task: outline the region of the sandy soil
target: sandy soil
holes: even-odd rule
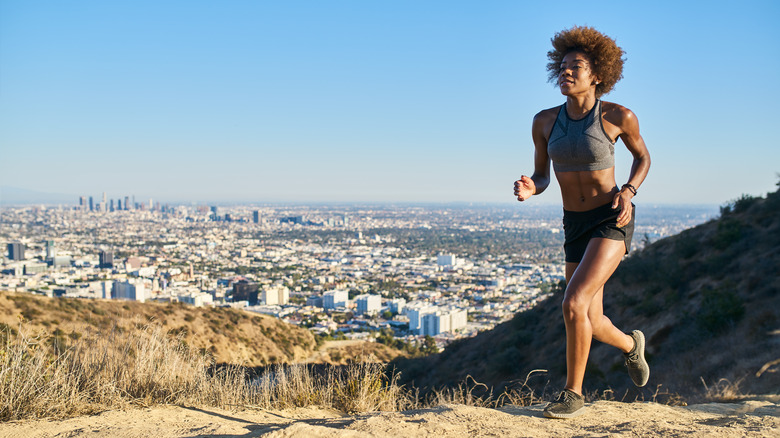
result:
[[[776,396],[735,403],[714,403],[681,407],[673,407],[651,403],[629,403],[600,401],[590,404],[585,414],[573,420],[550,420],[542,417],[542,405],[527,407],[508,406],[498,409],[492,409],[455,405],[445,405],[434,408],[392,413],[378,413],[350,416],[344,416],[336,412],[311,408],[280,411],[267,411],[248,409],[229,411],[210,408],[176,407],[170,406],[111,412],[59,421],[43,420],[6,423],[0,424],[0,437],[254,437],[265,436],[273,438],[292,437],[514,437],[607,436],[722,437],[780,437],[780,407]]]

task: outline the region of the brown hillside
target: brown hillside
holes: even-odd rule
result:
[[[198,308],[179,304],[61,298],[49,298],[29,294],[5,292],[0,294],[0,327],[15,331],[22,319],[26,329],[47,334],[66,345],[71,340],[93,331],[107,332],[113,330],[124,330],[151,323],[160,324],[172,335],[179,335],[190,346],[212,354],[216,362],[252,366],[260,366],[275,363],[291,363],[305,360],[315,351],[316,343],[312,334],[307,330],[292,326],[274,318],[227,308]]]
[[[658,241],[625,260],[605,288],[605,312],[617,326],[627,331],[637,328],[644,331],[648,340],[648,359],[651,366],[651,379],[644,389],[634,388],[625,372],[620,351],[594,341],[585,381],[587,391],[612,389],[617,396],[651,398],[658,389],[696,399],[705,389],[702,379],[710,389],[730,383],[746,393],[780,393],[780,373],[775,366],[763,367],[780,358],[780,195],[775,192],[764,198],[744,197],[723,208],[721,217],[675,236]],[[498,389],[517,386],[531,370],[546,369],[548,373],[538,373],[528,381],[533,387],[561,389],[565,381],[565,334],[560,307],[564,290],[560,288],[550,299],[488,332],[450,345],[441,353],[424,358],[399,360],[394,363],[405,381],[423,387],[449,386],[460,383],[469,375]]]

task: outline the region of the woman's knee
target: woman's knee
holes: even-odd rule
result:
[[[565,320],[572,321],[582,319],[586,319],[589,317],[588,312],[589,302],[580,298],[577,294],[567,294],[562,303],[562,309]]]

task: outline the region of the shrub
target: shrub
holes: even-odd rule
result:
[[[719,221],[718,223],[717,230],[713,238],[712,243],[714,247],[721,250],[725,249],[740,238],[743,229],[743,225],[739,220],[732,218],[727,218]]]
[[[733,323],[737,322],[744,316],[745,310],[744,306],[737,293],[733,290],[733,286],[727,285],[716,289],[704,289],[702,293],[703,297],[702,303],[697,315],[696,319],[699,326],[708,331],[715,334],[721,333],[728,329]]]

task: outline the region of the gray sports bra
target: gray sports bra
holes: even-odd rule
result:
[[[583,119],[575,120],[570,118],[565,108],[565,104],[561,106],[549,138],[547,150],[556,172],[579,171],[590,171],[606,169],[614,166],[614,144],[604,130],[601,120],[601,101],[597,100],[595,105]]]

